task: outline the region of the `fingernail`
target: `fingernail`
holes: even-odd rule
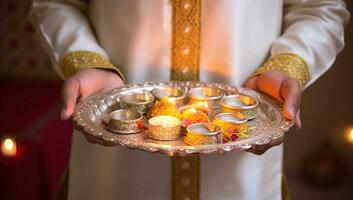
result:
[[[292,108],[291,106],[288,110],[289,113],[292,120],[296,119],[295,118],[295,114],[293,106]]]
[[[302,125],[301,121],[299,119],[297,123],[297,128],[298,130],[301,129]]]
[[[65,117],[67,109],[65,106],[61,111],[61,112],[60,116],[61,120],[66,120],[66,115]]]

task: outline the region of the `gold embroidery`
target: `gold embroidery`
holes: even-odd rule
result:
[[[201,0],[172,0],[173,14],[172,25],[173,29],[172,34],[172,67],[171,80],[198,80],[199,76],[200,36],[200,32],[201,24],[200,26],[201,10]]]
[[[100,54],[94,52],[86,51],[76,51],[70,53],[66,55],[61,59],[61,64],[60,62],[65,78],[66,78],[70,76],[83,69],[92,68],[107,69],[115,71],[121,78],[125,80],[125,78],[123,74],[106,58]]]
[[[307,64],[303,58],[293,53],[281,53],[272,57],[253,73],[252,76],[255,76],[263,73],[270,70],[277,70],[281,71],[285,73],[289,76],[298,80],[302,89],[304,88],[306,84],[310,79],[310,75]]]
[[[173,175],[172,179],[173,183],[172,182],[173,188],[173,195],[172,200],[200,200],[200,160],[199,156],[181,157],[177,156],[172,158],[172,169]]]
[[[186,80],[197,81],[199,78],[200,35],[201,4],[201,0],[172,0],[173,18],[172,27],[173,25],[172,46],[172,58],[171,80]],[[184,157],[176,156],[172,158],[172,182],[173,200],[200,200],[200,160],[199,156]]]

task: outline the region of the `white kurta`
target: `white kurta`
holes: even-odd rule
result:
[[[349,15],[343,1],[335,0],[202,0],[200,75],[201,82],[221,82],[239,86],[271,55],[283,52],[293,52],[304,58],[307,62],[311,76],[308,86],[327,70],[333,63],[336,55],[343,47],[343,24],[347,22]],[[34,0],[31,16],[38,28],[59,74],[62,74],[58,62],[63,55],[70,52],[81,50],[93,51],[106,56],[125,74],[129,82],[164,81],[170,78],[172,13],[170,0],[93,0],[87,3],[80,1],[48,1]],[[140,199],[163,200],[171,198],[171,159],[165,155],[155,154],[115,147],[110,148],[88,143],[80,133],[75,132],[71,152],[69,188],[69,199]],[[269,150],[265,154],[258,156],[244,152],[232,152],[225,155],[213,155],[201,157],[201,199],[214,200],[223,200],[238,199],[242,200],[281,199],[282,144]]]

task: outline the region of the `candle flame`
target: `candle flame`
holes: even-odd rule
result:
[[[203,101],[205,102],[200,102],[194,103],[198,106],[201,106],[206,108],[207,109],[209,107],[208,102],[207,102]]]
[[[167,127],[167,120],[163,120],[162,126],[163,128]]]
[[[7,138],[3,139],[3,140],[1,144],[1,151],[4,156],[10,157],[15,156],[17,152],[17,148],[15,140],[10,138]]]
[[[349,143],[353,144],[353,128],[352,128],[349,133],[347,139]]]
[[[175,99],[173,98],[168,98],[168,101],[171,103],[175,103]]]
[[[197,111],[195,108],[191,108],[190,111],[194,113],[198,112]]]

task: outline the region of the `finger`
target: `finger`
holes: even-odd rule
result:
[[[257,90],[256,83],[258,76],[256,76],[251,78],[246,82],[245,87],[247,87],[254,90]]]
[[[64,83],[62,91],[62,98],[64,106],[61,112],[61,119],[63,120],[67,120],[72,114],[74,110],[75,105],[79,94],[79,82],[74,79],[69,79]]]
[[[290,78],[286,78],[283,82],[281,86],[281,93],[284,100],[284,114],[285,118],[292,120],[296,120],[296,113],[298,112],[301,100],[301,95],[299,82],[297,80]]]
[[[302,126],[300,114],[300,109],[299,109],[296,115],[295,126],[297,129],[300,129]]]
[[[253,153],[257,155],[261,155],[267,151],[269,149],[275,146],[277,146],[283,143],[283,141],[284,137],[283,136],[276,139],[269,142],[269,143],[258,145],[255,144],[251,149],[245,151]]]
[[[283,137],[283,136],[276,139],[270,141],[269,143],[260,145],[256,145],[255,144],[254,149],[259,150],[267,150],[272,147],[277,146],[281,144],[282,144],[283,140]]]

